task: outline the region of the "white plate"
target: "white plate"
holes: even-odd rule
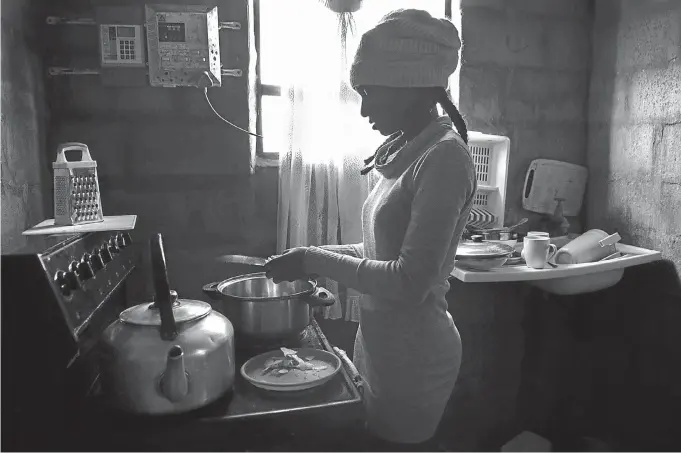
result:
[[[258,355],[248,360],[241,368],[241,375],[254,386],[267,390],[281,392],[291,392],[304,390],[320,386],[333,378],[341,369],[341,361],[336,355],[323,350],[312,348],[300,348],[295,350],[300,358],[306,360],[311,357],[313,365],[326,365],[326,369],[318,371],[311,370],[305,371],[294,369],[283,375],[278,375],[274,373],[261,374],[269,360],[284,358],[283,352],[279,349]]]

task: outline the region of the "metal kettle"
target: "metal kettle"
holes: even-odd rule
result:
[[[117,407],[126,411],[143,414],[169,414],[185,412],[204,406],[218,399],[232,388],[235,376],[234,328],[226,317],[212,309],[210,304],[200,301],[179,299],[176,292],[170,290],[167,273],[165,256],[161,234],[151,237],[150,246],[152,272],[156,297],[153,303],[143,303],[124,310],[116,321],[107,327],[100,341],[100,369],[103,395]]]

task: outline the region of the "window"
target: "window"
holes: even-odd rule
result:
[[[257,110],[257,133],[265,137],[257,140],[257,155],[262,158],[276,159],[283,146],[286,146],[288,134],[286,120],[287,104],[286,93],[282,93],[282,86],[286,83],[286,79],[296,72],[287,67],[296,49],[285,39],[293,33],[304,33],[304,24],[306,20],[314,20],[314,14],[319,14],[318,6],[321,0],[297,0],[293,2],[281,0],[254,0],[255,43],[258,56],[256,67],[258,83]],[[348,59],[351,60],[360,36],[366,30],[378,22],[382,16],[392,10],[400,8],[416,8],[425,9],[435,16],[443,16],[452,17],[452,11],[459,11],[459,0],[366,0],[360,10],[354,14],[355,28],[355,35],[348,38]],[[459,29],[458,13],[453,19]],[[456,103],[458,96],[458,88],[453,94]],[[455,77],[458,81],[458,70]]]

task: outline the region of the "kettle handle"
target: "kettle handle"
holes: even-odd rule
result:
[[[162,339],[166,341],[173,341],[177,336],[177,326],[173,315],[170,286],[168,280],[166,262],[163,244],[162,235],[159,233],[152,236],[150,240],[150,251],[152,275],[155,293],[155,303],[160,311],[161,325],[160,330]]]

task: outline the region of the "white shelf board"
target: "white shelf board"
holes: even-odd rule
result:
[[[137,219],[137,215],[119,215],[115,216],[105,216],[103,221],[70,226],[55,225],[55,219],[48,219],[23,232],[22,235],[63,235],[76,234],[99,231],[118,231],[133,230]]]
[[[625,255],[619,258],[599,262],[567,265],[559,265],[555,268],[548,266],[543,269],[532,269],[524,264],[520,265],[505,266],[487,271],[479,271],[465,270],[457,267],[452,271],[451,275],[461,281],[467,283],[515,282],[543,280],[584,275],[630,267],[656,261],[661,259],[661,252],[650,250],[620,243],[616,245],[617,250]]]

